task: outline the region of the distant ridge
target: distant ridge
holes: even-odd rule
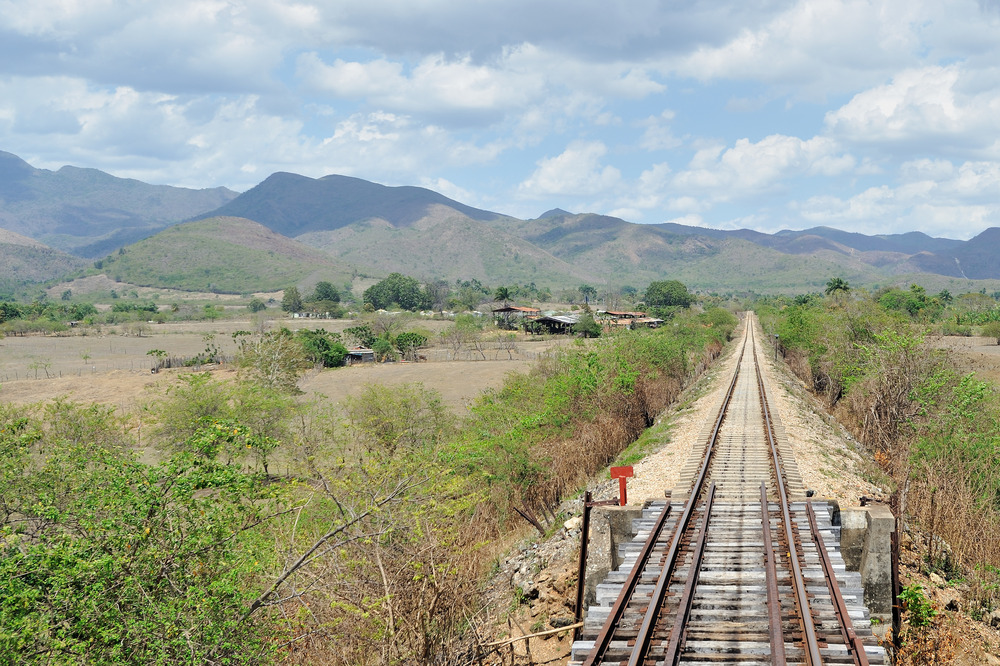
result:
[[[223,188],[199,190],[153,186],[90,169],[64,167],[55,172],[35,168],[12,154],[0,152],[0,222],[3,257],[0,280],[28,283],[57,278],[81,267],[81,260],[58,251],[66,250],[95,259],[101,270],[136,284],[202,291],[268,290],[327,279],[342,284],[402,272],[422,280],[460,283],[474,278],[487,285],[529,284],[574,290],[582,284],[641,288],[652,280],[679,279],[695,289],[723,292],[797,293],[822,290],[830,277],[840,276],[859,288],[920,283],[929,289],[996,290],[1000,284],[974,284],[971,280],[1000,280],[1000,228],[991,228],[969,241],[935,238],[919,232],[869,235],[819,227],[768,234],[748,229],[720,230],[669,223],[641,225],[612,216],[552,209],[536,219],[522,220],[469,206],[422,187],[391,187],[337,174],[317,179],[277,172],[241,196]]]
[[[54,172],[35,168],[15,155],[0,150],[0,227],[30,237],[51,247],[85,257],[96,258],[156,232],[170,225],[216,208],[238,194],[225,188],[196,190],[166,186],[149,185],[138,180],[119,178],[98,170],[65,166]]]
[[[909,261],[917,270],[967,279],[1000,279],[1000,228],[992,226],[968,241],[960,244],[949,250],[936,253],[922,253],[914,255]]]
[[[398,228],[410,226],[427,215],[429,207],[435,204],[444,205],[472,219],[481,221],[497,219],[499,214],[467,206],[428,189],[410,186],[390,187],[347,176],[331,175],[316,179],[289,173],[280,172],[272,175],[258,185],[219,208],[201,217],[218,216],[236,216],[254,220],[281,234],[292,238],[306,233],[335,230],[359,221],[381,219]]]

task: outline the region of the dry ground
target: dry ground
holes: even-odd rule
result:
[[[231,333],[252,327],[247,320],[225,320],[210,322],[178,322],[149,325],[149,333],[141,337],[119,335],[120,327],[104,327],[103,331],[82,330],[71,335],[10,337],[0,339],[0,402],[27,404],[63,397],[86,403],[95,402],[131,410],[161,393],[182,374],[196,369],[170,369],[151,375],[152,358],[146,352],[159,348],[175,356],[192,356],[204,350],[209,340],[225,354],[236,351]],[[445,403],[459,414],[485,389],[499,387],[508,373],[527,370],[535,358],[566,340],[531,338],[519,340],[512,360],[507,353],[486,352],[486,359],[475,353],[464,352],[459,360],[452,360],[452,351],[442,347],[426,350],[430,362],[369,365],[307,372],[298,385],[307,395],[320,394],[337,402],[360,391],[366,384],[420,383],[440,393]],[[292,328],[324,328],[337,332],[356,324],[350,320],[305,320],[283,319],[271,323]],[[433,336],[451,325],[449,321],[416,320],[411,323]],[[235,368],[227,366],[203,366],[223,378],[236,378]]]
[[[995,384],[1000,385],[1000,348],[997,344],[996,338],[980,337],[975,336],[971,337],[948,336],[929,338],[928,343],[933,346],[948,351],[956,368],[962,372],[976,372],[980,378],[989,380]]]

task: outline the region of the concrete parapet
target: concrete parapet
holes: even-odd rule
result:
[[[595,605],[597,586],[604,581],[608,574],[621,566],[622,559],[619,553],[619,544],[631,540],[635,533],[633,529],[633,520],[642,516],[642,507],[632,505],[623,507],[614,506],[594,507],[591,512],[585,583],[584,609]]]
[[[841,548],[847,569],[861,574],[864,591],[864,601],[872,616],[884,621],[891,621],[893,599],[891,579],[891,535],[895,528],[895,520],[889,508],[883,505],[874,505],[868,507],[841,509]]]

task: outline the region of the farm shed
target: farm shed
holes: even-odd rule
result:
[[[510,330],[513,329],[527,321],[533,320],[541,314],[540,310],[536,308],[517,306],[505,306],[500,308],[496,308],[492,310],[493,316],[499,327]]]
[[[345,358],[346,365],[352,365],[366,363],[374,363],[375,359],[373,350],[359,347],[348,350],[347,356]]]
[[[565,334],[571,333],[573,328],[579,321],[579,315],[551,315],[537,318],[531,321],[532,332],[538,333]]]
[[[652,328],[657,328],[663,324],[663,320],[658,318],[650,317],[642,317],[629,320],[627,324],[630,329],[634,329],[643,327]]]

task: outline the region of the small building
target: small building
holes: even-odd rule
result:
[[[530,326],[533,333],[566,334],[571,333],[574,326],[578,323],[580,319],[579,315],[548,315],[550,316],[539,317],[530,321]]]
[[[374,351],[372,349],[357,347],[358,348],[349,349],[346,357],[345,358],[345,364],[349,366],[366,363],[374,363],[375,361]]]
[[[597,319],[607,319],[622,320],[644,318],[647,314],[646,312],[632,311],[599,311],[595,314]]]
[[[521,306],[505,306],[500,308],[496,308],[492,310],[493,315],[499,327],[504,329],[511,330],[523,325],[527,321],[537,318],[541,313],[540,309]]]
[[[599,311],[596,318],[609,330],[624,328],[633,329],[645,327],[650,328],[657,328],[663,323],[662,319],[647,316],[647,312],[631,311]]]
[[[664,320],[653,317],[642,317],[629,320],[627,324],[629,329],[643,328],[641,327],[650,328],[657,328],[662,325]]]

